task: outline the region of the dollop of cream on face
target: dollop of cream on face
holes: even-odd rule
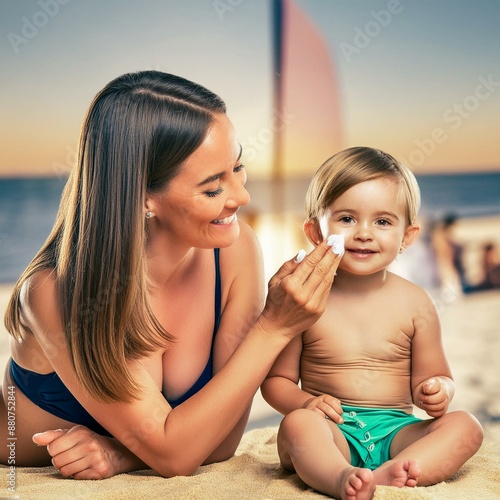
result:
[[[342,234],[332,234],[327,238],[327,242],[332,248],[333,253],[339,255],[343,254],[345,250],[344,247],[344,235]]]

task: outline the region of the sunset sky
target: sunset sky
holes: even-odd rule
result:
[[[71,169],[81,121],[92,98],[109,80],[125,72],[152,69],[178,74],[202,84],[221,95],[228,105],[228,111],[243,145],[258,144],[258,149],[247,165],[250,175],[261,176],[271,172],[272,143],[264,131],[273,124],[272,73],[271,0],[28,0],[18,1],[0,0],[0,38],[1,91],[0,104],[0,176],[59,175]],[[500,170],[500,0],[294,0],[316,27],[328,46],[339,89],[343,147],[366,145],[382,148],[406,162],[416,173],[491,170]],[[300,150],[307,151],[309,141],[305,136]]]

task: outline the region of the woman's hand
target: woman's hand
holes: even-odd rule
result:
[[[344,419],[342,418],[343,410],[340,401],[336,398],[327,394],[322,394],[322,395],[314,397],[308,400],[303,406],[304,409],[308,409],[320,413],[334,422],[340,424],[344,422]]]
[[[294,259],[287,261],[271,279],[268,288],[268,294],[264,310],[259,318],[259,323],[264,330],[269,331],[284,330],[286,336],[292,337],[306,330],[316,322],[324,311],[328,295],[332,286],[335,274],[342,256],[334,254],[331,246],[325,241],[319,245],[299,263]]]
[[[53,466],[65,477],[72,477],[76,479],[102,479],[110,477],[118,473],[148,467],[145,465],[140,467],[141,462],[127,450],[115,439],[99,435],[84,426],[78,425],[69,429],[51,430],[33,435],[33,441],[40,446],[46,446],[48,452],[52,457]],[[130,464],[135,461],[134,465],[130,467],[124,466],[127,458],[132,458]]]

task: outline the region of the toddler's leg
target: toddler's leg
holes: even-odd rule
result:
[[[413,462],[417,462],[421,470],[418,485],[432,485],[447,479],[453,475],[463,464],[477,452],[481,445],[483,438],[483,434],[481,426],[475,417],[464,411],[455,411],[446,414],[439,418],[413,424],[403,428],[396,435],[391,445],[391,453],[392,459],[374,472],[375,477],[384,473],[394,462],[409,460]]]
[[[310,410],[300,409],[287,415],[282,421],[278,434],[278,451],[282,465],[286,470],[295,471],[306,484],[319,491],[343,500],[363,500],[372,498],[376,486],[372,482],[373,474],[370,470],[352,467],[349,462],[350,453],[346,439],[336,425],[323,417],[318,413]]]

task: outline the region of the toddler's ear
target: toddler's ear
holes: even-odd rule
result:
[[[420,231],[420,226],[417,224],[413,224],[407,228],[404,235],[402,244],[404,248],[406,248],[412,245],[416,239]]]
[[[324,239],[320,228],[319,223],[316,219],[308,219],[304,222],[303,227],[304,231],[309,241],[315,246],[319,245]]]

